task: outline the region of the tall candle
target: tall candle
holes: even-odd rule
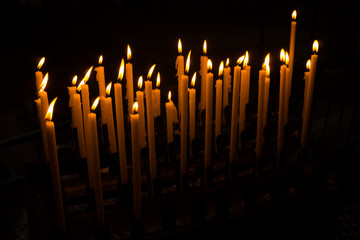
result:
[[[127,45],[127,56],[126,71],[125,70],[126,78],[126,87],[127,91],[126,94],[126,98],[128,102],[128,113],[130,114],[132,111],[132,109],[134,101],[134,97],[133,80],[133,67],[131,62],[130,61],[132,56],[131,49],[129,45]]]
[[[145,115],[144,98],[144,94],[141,90],[143,83],[143,78],[141,75],[138,80],[138,90],[136,93],[136,100],[138,104],[139,124],[139,131],[138,129],[139,135],[139,143],[140,149],[145,147],[146,143],[146,139],[145,122]]]
[[[181,97],[182,92],[180,91],[182,82],[181,80],[181,76],[184,75],[184,56],[180,54],[182,54],[182,46],[180,38],[178,41],[178,54],[179,54],[176,59],[175,67],[177,71],[178,85],[178,104],[180,113],[181,115],[182,108],[181,104],[182,95]]]
[[[45,123],[43,114],[42,110],[41,101],[41,99],[39,98],[35,100],[35,101],[37,108],[39,123],[41,131],[42,140],[43,146],[43,150],[46,162],[47,161],[48,161],[48,145],[46,133]]]
[[[285,87],[286,75],[285,54],[284,49],[281,49],[280,56],[280,60],[284,63],[281,65],[280,72],[280,79],[279,100],[279,107],[278,124],[278,128],[277,149],[277,168],[281,167],[280,166],[280,156],[282,152],[283,145],[284,127],[284,110],[285,104],[284,106],[285,96]]]
[[[317,40],[315,40],[313,44],[313,54],[311,57],[310,66],[309,81],[308,79],[307,89],[306,104],[304,114],[302,125],[301,144],[301,149],[303,150],[307,143],[307,137],[311,113],[312,102],[315,79],[317,62],[318,57],[317,52],[318,52],[319,44]]]
[[[112,99],[110,96],[111,89],[112,83],[110,82],[107,87],[106,90],[107,97],[105,98],[104,99],[104,104],[106,117],[107,121],[106,119],[108,130],[108,137],[110,145],[109,147],[110,149],[110,153],[112,154],[117,152],[116,140],[115,131],[113,114]]]
[[[211,162],[211,152],[212,124],[212,117],[213,95],[213,73],[210,72],[212,68],[212,63],[210,59],[208,61],[208,68],[209,72],[207,73],[206,84],[206,100],[205,131],[205,148],[204,159],[205,171],[205,175],[206,177],[206,169],[210,166]],[[205,177],[205,183],[207,178]]]
[[[48,74],[46,74],[41,83],[39,87],[38,96],[40,97],[34,102],[36,102],[38,111],[38,115],[41,129],[42,129],[42,138],[44,149],[45,160],[49,163],[49,157],[48,144],[47,137],[45,129],[45,123],[44,118],[46,114],[46,112],[49,106],[47,93],[45,90],[46,85],[48,80]]]
[[[189,136],[190,146],[191,146],[192,141],[195,139],[195,135],[196,117],[196,91],[195,87],[196,75],[196,71],[193,76],[190,84],[189,93]],[[193,156],[192,153],[192,148],[190,147],[190,153],[191,157]]]
[[[153,98],[153,102],[154,118],[160,116],[160,83],[160,72],[158,72],[157,77],[156,84],[156,88],[152,90]]]
[[[290,95],[291,88],[290,75],[291,74],[290,69],[288,66],[289,62],[289,55],[287,51],[285,51],[285,64],[287,65],[286,69],[285,86],[285,90],[284,107],[284,126],[287,124],[288,120],[288,119],[289,99]]]
[[[177,115],[177,110],[172,100],[171,99],[171,91],[169,91],[168,95],[168,99],[169,101],[165,103],[166,110],[167,128],[167,142],[169,145],[172,141],[173,143],[173,125],[174,121],[176,123],[178,122]]]
[[[242,67],[246,70],[247,76],[245,80],[245,94],[246,98],[245,96],[246,101],[245,105],[248,104],[249,100],[250,81],[251,66],[249,64],[248,66],[249,60],[249,55],[247,50],[246,52],[244,62],[244,66]]]
[[[43,79],[43,74],[41,70],[40,72],[40,70],[43,65],[45,61],[45,57],[43,57],[39,62],[37,67],[37,71],[35,73],[35,81],[36,91],[39,91],[41,83],[42,83]]]
[[[247,91],[246,84],[247,84],[246,79],[248,74],[246,69],[242,69],[241,72],[240,94],[239,111],[239,127],[238,132],[239,138],[238,145],[240,150],[242,146],[241,139],[241,135],[245,128],[246,112],[245,113],[246,101],[246,89]]]
[[[206,40],[204,40],[203,49],[203,53],[200,58],[200,68],[201,86],[201,96],[200,101],[201,111],[203,111],[206,107],[206,83],[207,71],[207,67],[208,57],[206,56],[207,52],[207,45]]]
[[[68,87],[66,88],[68,88],[69,98],[69,107],[71,108],[72,124],[72,128],[76,128],[76,127],[75,124],[76,126],[75,120],[75,116],[73,112],[74,110],[73,105],[74,107],[73,100],[73,94],[77,93],[76,92],[76,85],[75,87],[77,80],[77,76],[76,74],[72,80],[72,86]]]
[[[118,139],[119,159],[120,165],[121,183],[124,184],[128,183],[127,163],[126,154],[125,136],[124,123],[123,108],[122,87],[122,83],[118,82],[114,84],[115,106],[116,115],[117,135]],[[121,60],[121,65],[119,70],[118,81],[122,81],[124,73],[124,59]]]
[[[295,46],[296,28],[296,21],[297,13],[295,9],[292,13],[291,30],[290,37],[289,56],[289,73],[287,81],[289,85],[289,91],[288,96],[292,95],[291,94],[292,79],[293,75],[294,58]]]
[[[147,81],[145,81],[145,93],[146,101],[147,123],[148,137],[149,155],[150,175],[152,191],[153,195],[154,193],[154,189],[153,182],[157,175],[156,157],[155,144],[155,143],[154,120],[152,102],[153,104],[152,95],[152,82],[150,79],[152,75],[154,69],[156,65],[154,64],[150,69],[147,77]]]
[[[96,79],[98,82],[99,91],[100,101],[101,118],[101,122],[102,124],[106,124],[106,117],[108,114],[106,111],[107,107],[105,107],[105,100],[106,96],[105,81],[104,68],[102,65],[103,60],[103,56],[101,55],[98,60],[99,66],[94,69],[95,72],[96,70]]]
[[[229,58],[227,58],[224,70],[224,78],[223,91],[223,109],[224,111],[225,107],[229,105],[229,94],[231,91],[231,69],[229,65]],[[223,117],[223,122],[225,121],[225,117]],[[224,114],[223,116],[225,116]]]
[[[263,128],[265,128],[267,124],[268,104],[269,97],[270,79],[270,53],[268,53],[265,59],[265,66],[266,75],[264,83],[264,115],[263,124]]]
[[[84,133],[83,120],[81,107],[81,103],[80,94],[77,93],[73,94],[73,108],[72,106],[74,118],[75,120],[75,124],[74,124],[77,130],[77,135],[79,147],[79,150],[80,158],[86,158],[86,149]]]
[[[306,69],[308,70],[304,72],[304,93],[303,106],[302,119],[304,116],[304,110],[306,105],[306,101],[307,91],[309,79],[309,72],[310,74],[309,69],[310,71],[311,60],[309,59],[306,64]]]
[[[138,130],[139,128],[139,114],[137,113],[138,107],[137,101],[136,103],[135,101],[132,114],[130,114],[131,128],[131,132],[132,154],[132,170],[133,174],[132,175],[133,191],[134,213],[134,218],[137,219],[141,219],[142,214],[141,197],[141,182],[140,159],[139,136]]]
[[[97,222],[99,226],[105,226],[104,208],[103,199],[102,178],[101,180],[100,163],[99,150],[98,139],[97,126],[96,113],[92,112],[88,114],[89,132],[90,138],[89,149],[91,149],[92,161],[93,166],[94,188],[96,206]],[[97,97],[91,108],[92,111],[95,111],[101,97]]]
[[[221,136],[221,130],[222,110],[222,99],[223,83],[222,76],[223,78],[224,64],[222,60],[219,67],[219,78],[216,82],[215,86],[216,90],[216,97],[215,116],[215,140],[220,134]]]
[[[263,131],[264,111],[264,98],[265,82],[265,78],[266,74],[265,70],[260,70],[259,73],[259,80],[258,99],[258,111],[257,128],[256,147],[256,159],[257,159],[261,156],[262,152],[263,138]],[[256,165],[256,174],[258,174],[257,163]]]
[[[66,227],[64,210],[63,203],[61,187],[60,175],[59,170],[57,150],[56,142],[55,129],[54,122],[51,121],[52,119],[54,105],[57,99],[56,97],[51,103],[49,107],[45,116],[46,124],[46,129],[48,145],[49,157],[49,163],[53,190],[55,206],[55,210],[57,219],[57,226],[60,233],[66,233]]]

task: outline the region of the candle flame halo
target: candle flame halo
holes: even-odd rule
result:
[[[137,114],[138,112],[138,103],[136,100],[133,105],[132,110],[133,114]]]
[[[110,96],[112,84],[112,82],[111,82],[107,85],[106,90],[107,97],[108,96]]]
[[[42,57],[38,64],[37,68],[40,70],[40,69],[43,65],[45,61],[45,57]]]
[[[156,64],[152,65],[152,66],[149,70],[147,77],[148,81],[150,79],[154,70],[156,66]]]
[[[229,58],[227,58],[225,66],[228,67],[229,67]]]
[[[239,57],[237,61],[237,65],[240,65],[244,60],[245,56],[244,55],[240,57]]]
[[[283,63],[285,63],[286,60],[285,51],[284,49],[281,49],[280,54],[280,61]]]
[[[91,66],[88,70],[83,79],[84,80],[84,84],[85,83],[88,81],[93,68],[93,66]]]
[[[75,86],[78,78],[77,75],[75,75],[72,80],[72,85]]]
[[[84,83],[85,85],[85,82],[83,78],[82,80],[79,84],[77,88],[77,91],[81,91],[82,88],[81,87]]]
[[[288,65],[289,63],[289,55],[287,51],[285,51],[285,64]]]
[[[156,83],[156,87],[160,87],[160,72],[158,72],[157,75]]]
[[[54,107],[55,103],[57,99],[57,97],[55,97],[50,104],[48,108],[47,112],[45,116],[45,120],[50,121],[52,120]]]
[[[297,17],[297,12],[295,9],[292,13],[292,20],[294,20],[295,21]]]
[[[98,62],[99,65],[102,65],[103,59],[103,55],[100,55]]]
[[[204,40],[203,47],[203,54],[206,55],[207,53],[207,44],[206,40]]]
[[[180,39],[179,37],[178,44],[178,52],[180,56],[182,52],[182,44]]]
[[[208,59],[207,64],[207,70],[210,71],[212,70],[212,63],[211,59]]]
[[[269,78],[270,78],[270,68],[269,64],[266,64],[266,77]]]
[[[39,87],[39,92],[43,92],[44,91],[48,81],[48,73],[46,73],[44,77],[42,82],[41,83]]]
[[[185,71],[187,74],[189,72],[190,64],[190,62],[191,50],[190,50],[187,57]]]
[[[124,60],[122,57],[121,62],[118,75],[118,79],[121,81],[123,79],[124,73],[124,68],[125,62],[124,64]]]
[[[190,86],[194,88],[195,87],[196,77],[196,71],[193,75],[192,79],[190,84],[192,85]]]
[[[130,47],[128,43],[127,48],[127,60],[130,61],[132,56],[131,48]]]
[[[309,58],[306,63],[306,69],[309,70],[310,70],[311,62],[311,61]]]
[[[263,68],[266,68],[267,64],[268,66],[270,62],[270,54],[269,52],[266,56],[263,64]]]
[[[138,85],[137,85],[139,90],[141,90],[143,83],[143,78],[141,75],[138,80]]]
[[[169,91],[168,94],[168,99],[170,103],[171,100],[171,91]]]
[[[319,48],[319,43],[316,39],[313,43],[313,47],[312,48],[314,53],[317,53]]]
[[[248,51],[246,51],[244,60],[243,65],[244,69],[248,64],[249,60],[249,56]]]
[[[223,75],[224,63],[222,60],[219,66],[219,75],[218,73],[219,77]]]
[[[100,98],[100,96],[98,96],[94,101],[91,107],[91,110],[94,111],[95,111],[98,105]]]

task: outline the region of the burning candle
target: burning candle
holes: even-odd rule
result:
[[[129,45],[127,45],[127,55],[126,72],[126,86],[127,90],[126,94],[126,98],[128,102],[128,113],[130,114],[132,111],[132,109],[134,101],[134,97],[133,80],[133,67],[131,62],[130,62],[132,55],[131,49]]]
[[[212,117],[213,95],[213,73],[211,73],[212,67],[212,63],[210,59],[208,59],[208,63],[207,65],[208,71],[206,81],[206,100],[205,131],[205,152],[204,156],[205,168],[205,175],[206,177],[206,171],[209,166],[210,166],[211,162],[211,152],[212,124]],[[205,177],[205,183],[208,179]]]
[[[292,95],[291,94],[292,79],[293,73],[294,58],[295,46],[296,28],[296,22],[297,12],[295,9],[292,13],[291,30],[290,37],[289,56],[289,73],[287,81],[287,83],[289,86],[289,91],[288,96]]]
[[[245,56],[243,67],[246,71],[247,75],[245,81],[245,96],[246,101],[245,106],[248,104],[249,100],[250,81],[250,77],[251,67],[252,66],[248,65],[249,61],[249,56],[248,51],[246,51]]]
[[[269,52],[266,56],[265,61],[265,66],[266,75],[264,85],[265,83],[264,90],[264,113],[263,128],[265,128],[267,124],[268,106],[269,95],[270,79],[270,65],[269,67],[270,61],[270,54]]]
[[[54,105],[57,99],[57,96],[51,103],[49,107],[45,116],[46,124],[46,131],[48,144],[49,158],[49,162],[53,192],[54,196],[55,208],[57,220],[57,226],[60,233],[66,233],[66,227],[64,210],[63,203],[61,187],[60,175],[59,170],[57,150],[56,142],[55,129],[54,122],[51,121],[53,113]]]
[[[43,57],[39,62],[37,67],[37,71],[35,73],[35,78],[36,82],[35,80],[36,86],[35,84],[36,88],[36,91],[39,91],[41,83],[42,83],[43,79],[43,74],[40,70],[43,65],[45,61],[45,57]]]
[[[122,85],[120,82],[122,81],[124,74],[124,59],[122,59],[119,71],[118,78],[119,82],[118,82],[114,84],[115,106],[116,115],[117,133],[118,140],[119,158],[120,165],[121,183],[123,184],[128,183],[127,162],[126,157],[125,134],[124,125],[123,106],[122,89]]]
[[[153,182],[157,175],[156,157],[155,144],[154,120],[153,113],[153,109],[152,102],[153,104],[152,95],[152,81],[150,80],[153,72],[156,65],[154,64],[150,69],[147,76],[147,81],[145,81],[145,93],[146,101],[147,123],[148,135],[149,155],[150,175],[152,192],[154,197],[154,189]]]
[[[132,154],[132,161],[133,181],[132,179],[133,185],[133,191],[134,213],[134,218],[140,220],[142,215],[141,196],[141,182],[140,159],[139,136],[138,130],[139,128],[139,115],[137,111],[138,110],[138,106],[137,102],[134,102],[133,107],[133,111],[131,115],[130,113],[131,128],[131,132]]]
[[[105,112],[106,114],[106,121],[108,129],[108,137],[110,145],[110,153],[112,154],[117,152],[116,139],[115,135],[115,131],[113,115],[112,99],[110,96],[110,95],[112,83],[111,81],[107,86],[106,89],[106,93],[107,97],[104,100],[104,106],[106,110]]]
[[[222,60],[219,67],[219,77],[217,81],[216,79],[215,89],[216,87],[216,97],[215,116],[215,140],[220,134],[221,136],[221,129],[222,109],[222,91],[223,79],[222,81],[224,68],[224,63]]]
[[[160,72],[158,72],[157,77],[156,83],[156,87],[152,92],[153,96],[153,100],[154,118],[156,118],[158,116],[160,116]]]
[[[39,122],[41,130],[42,135],[42,139],[44,150],[45,159],[48,163],[49,161],[48,143],[47,138],[45,124],[44,118],[49,105],[48,104],[48,100],[47,93],[45,90],[46,85],[48,80],[48,74],[46,74],[41,83],[39,87],[38,94],[39,98],[35,101],[37,106]]]
[[[266,71],[263,69],[259,71],[259,81],[258,100],[258,111],[257,128],[256,147],[256,159],[257,159],[261,156],[262,152],[263,138],[263,131],[264,111],[264,99],[265,83]],[[256,164],[256,174],[258,174],[257,163]]]
[[[280,56],[280,60],[283,64],[281,65],[280,72],[280,79],[279,100],[279,106],[278,125],[278,129],[277,150],[277,168],[281,167],[280,166],[280,156],[282,152],[283,141],[284,131],[284,110],[285,104],[284,106],[285,96],[285,91],[286,71],[286,66],[285,61],[286,63],[286,58],[284,49],[281,49]]]
[[[75,75],[72,80],[72,86],[68,87],[66,88],[68,88],[69,98],[69,107],[71,108],[72,116],[72,128],[76,128],[75,122],[74,118],[75,116],[73,112],[74,111],[73,105],[74,107],[73,100],[73,94],[77,93],[76,92],[76,89],[77,75]]]
[[[307,91],[309,79],[309,75],[310,71],[309,73],[311,62],[311,61],[309,58],[308,61],[306,63],[306,67],[307,71],[304,72],[304,82],[305,80],[304,87],[304,93],[303,108],[302,117],[304,117],[304,110],[306,105],[306,101]]]
[[[196,91],[195,87],[196,75],[196,71],[193,76],[190,84],[189,93],[189,117],[190,121],[189,122],[189,129],[190,133],[189,134],[190,146],[191,146],[192,141],[195,139],[195,135],[196,117]],[[192,148],[190,147],[190,154],[192,157]]]
[[[240,93],[239,114],[239,127],[238,132],[239,138],[238,145],[240,150],[242,147],[241,139],[241,135],[245,128],[245,124],[246,114],[245,110],[246,106],[246,101],[247,93],[246,95],[247,85],[247,78],[248,74],[246,69],[245,68],[245,62],[244,60],[243,65],[244,69],[241,70],[241,74]]]
[[[172,141],[173,143],[173,123],[176,122],[174,123],[178,122],[177,115],[177,110],[172,100],[171,99],[171,91],[169,91],[168,96],[168,98],[169,102],[166,102],[165,106],[166,108],[167,129],[167,142],[169,145]]]
[[[229,58],[227,58],[224,70],[224,74],[223,95],[223,111],[228,104],[229,106],[229,94],[231,91],[231,69],[229,65]],[[225,117],[223,117],[223,121],[225,121]]]
[[[203,53],[200,58],[200,68],[201,86],[201,96],[200,100],[201,110],[202,112],[206,107],[206,83],[207,71],[207,67],[208,57],[206,56],[207,52],[207,44],[206,40],[204,40],[203,47]]]
[[[146,139],[145,122],[145,115],[144,98],[144,94],[141,90],[143,83],[143,78],[141,75],[138,80],[138,90],[136,93],[136,100],[138,104],[138,111],[137,111],[139,115],[139,131],[138,129],[139,135],[139,143],[140,149],[145,147],[146,143]]]
[[[317,52],[318,52],[319,44],[317,40],[316,39],[313,43],[313,55],[311,56],[310,65],[310,70],[308,82],[307,87],[306,103],[305,108],[302,125],[301,144],[301,149],[303,150],[306,145],[307,141],[307,136],[309,129],[308,130],[309,126],[311,111],[313,94],[315,79],[317,62],[318,57]]]
[[[96,206],[97,222],[99,226],[105,226],[104,208],[103,201],[103,196],[102,181],[100,169],[100,164],[99,149],[98,142],[97,123],[95,110],[99,102],[100,98],[101,97],[97,97],[94,102],[91,108],[92,112],[88,114],[89,132],[90,137],[89,148],[91,152],[92,160],[91,164],[93,169],[94,187]]]
[[[77,130],[77,135],[79,147],[79,150],[80,158],[86,158],[86,148],[84,134],[83,120],[81,107],[81,103],[80,94],[76,93],[74,93],[73,96],[73,102],[72,113],[74,117],[74,125]]]
[[[101,119],[101,123],[102,125],[107,123],[106,120],[106,116],[108,115],[106,112],[105,102],[106,94],[105,83],[104,68],[102,65],[103,60],[103,56],[101,54],[98,61],[99,66],[94,69],[95,72],[96,70],[96,79],[98,82],[99,91],[100,101]]]
[[[291,90],[290,73],[290,68],[288,67],[289,61],[289,55],[287,51],[285,51],[285,59],[286,71],[285,86],[285,90],[284,107],[284,127],[287,123],[288,121],[288,117],[289,99]]]
[[[184,75],[184,56],[180,54],[182,54],[182,44],[180,38],[178,41],[178,54],[179,54],[176,59],[175,67],[177,71],[178,83],[178,104],[180,113],[180,115],[182,110],[181,101],[182,97],[181,94],[182,94],[180,90],[181,88],[182,81],[181,80],[181,76]]]

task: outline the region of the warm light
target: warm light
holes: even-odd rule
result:
[[[281,49],[280,54],[280,61],[283,63],[285,63],[286,60],[285,51],[284,49]]]
[[[48,74],[47,72],[45,76],[44,76],[43,80],[40,85],[39,88],[39,92],[43,92],[44,91],[48,81]]]
[[[72,80],[72,85],[75,86],[78,78],[77,75],[75,75]]]
[[[127,45],[127,60],[130,61],[132,56],[132,53],[129,45]]]
[[[319,48],[319,44],[317,40],[316,39],[313,43],[313,52],[316,53],[317,53]]]
[[[156,87],[159,87],[160,85],[160,72],[158,72],[156,82]]]
[[[240,59],[237,60],[237,64],[240,65],[244,60],[245,56],[244,55],[238,58]]]
[[[310,70],[311,62],[311,61],[309,58],[308,61],[306,63],[306,69],[309,70]]]
[[[182,52],[182,44],[180,38],[178,41],[178,52],[180,56]]]
[[[191,49],[188,54],[186,62],[185,71],[187,74],[189,71],[190,63]]]
[[[87,72],[83,79],[84,81],[85,84],[89,79],[91,72],[93,68],[93,66],[91,66]]]
[[[206,55],[207,53],[207,44],[206,40],[204,40],[203,47],[203,54]]]
[[[119,70],[118,79],[121,81],[123,79],[124,73],[124,59],[122,58]]]
[[[245,68],[247,65],[249,61],[249,55],[247,50],[246,52],[243,66]]]
[[[190,86],[194,88],[195,87],[196,77],[196,71],[193,76],[190,84],[192,85]]]
[[[138,80],[138,85],[137,85],[139,90],[141,90],[143,83],[143,78],[141,75]]]
[[[169,91],[168,94],[168,99],[170,103],[171,100],[171,91]]]
[[[219,77],[223,75],[224,63],[222,60],[219,66],[219,75],[218,73]]]
[[[268,63],[266,66],[266,77],[269,78],[270,76],[270,67]]]
[[[37,68],[40,69],[41,68],[45,61],[45,57],[41,58],[41,59],[38,64]]]
[[[98,61],[99,65],[102,65],[103,60],[103,56],[101,54]]]
[[[154,64],[149,70],[147,77],[147,79],[150,79],[154,70],[156,66],[156,64]]]
[[[227,58],[225,66],[228,67],[229,67],[229,58]]]
[[[100,96],[98,96],[94,101],[91,107],[91,110],[94,111],[95,111],[98,105],[100,98]]]
[[[207,70],[210,71],[212,70],[212,61],[209,59],[208,58],[207,65]]]
[[[45,120],[50,121],[52,120],[54,106],[57,99],[57,96],[50,104],[48,108],[47,112],[45,116]]]
[[[267,64],[268,66],[270,62],[270,54],[269,52],[266,56],[262,67],[265,68],[266,68]]]
[[[84,78],[79,84],[77,88],[77,91],[80,91],[81,90],[81,86],[84,84],[85,84]]]
[[[289,55],[287,51],[285,53],[285,64],[288,65],[289,61]]]
[[[138,104],[136,100],[133,105],[132,110],[133,114],[137,114],[138,110]]]
[[[292,13],[292,20],[296,20],[297,14],[297,13],[295,9]]]
[[[106,90],[107,97],[108,96],[110,96],[112,84],[112,82],[111,82],[107,85]]]

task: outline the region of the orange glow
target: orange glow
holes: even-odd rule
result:
[[[171,100],[171,91],[169,91],[168,94],[168,99],[170,103]]]
[[[81,90],[81,86],[84,84],[85,84],[84,78],[79,84],[77,88],[77,91],[80,91]]]
[[[84,80],[84,84],[85,83],[88,81],[93,68],[93,66],[91,66],[87,72],[83,79]]]
[[[136,100],[133,105],[132,110],[133,114],[137,114],[138,112],[138,104]]]
[[[45,57],[42,57],[38,64],[37,68],[40,69],[44,63],[45,61]]]
[[[132,56],[132,54],[131,49],[129,45],[127,45],[127,60],[130,61]]]
[[[240,65],[244,60],[245,56],[244,55],[238,58],[240,59],[237,60],[237,64]]]
[[[207,70],[210,71],[212,70],[212,61],[209,59],[208,58],[207,65]]]
[[[160,72],[158,72],[157,75],[156,83],[156,87],[160,87]]]
[[[124,59],[122,58],[120,66],[118,75],[118,79],[121,81],[123,79],[124,73]]]
[[[229,67],[229,58],[227,58],[225,66],[228,67]]]
[[[196,77],[196,71],[193,76],[190,84],[192,85],[190,86],[194,88],[195,87]]]
[[[139,90],[141,90],[143,83],[143,78],[141,75],[138,80],[138,85],[137,85]]]
[[[178,52],[180,56],[182,52],[182,44],[180,38],[178,41]]]
[[[203,47],[203,54],[206,55],[207,53],[207,44],[206,40],[204,40]]]
[[[266,68],[267,64],[268,66],[270,62],[270,53],[268,53],[265,58],[264,62],[262,66],[264,68]]]
[[[219,77],[223,75],[224,63],[222,60],[219,66],[219,75],[218,73]]]
[[[100,98],[100,96],[98,96],[94,101],[91,107],[91,110],[94,111],[95,111],[98,105]]]
[[[308,61],[306,63],[306,69],[309,70],[310,70],[311,62],[311,61],[309,58]]]
[[[108,97],[109,96],[111,92],[112,82],[111,82],[107,85],[106,89],[106,93]]]
[[[190,50],[187,57],[185,69],[185,72],[188,73],[189,71],[190,66],[190,62],[191,50]]]
[[[248,64],[249,60],[249,56],[248,51],[246,51],[245,56],[243,67],[245,68]]]
[[[284,49],[281,49],[280,54],[280,61],[284,64],[286,60],[285,51]]]
[[[296,20],[297,14],[297,13],[295,9],[292,13],[292,20]]]
[[[44,76],[43,80],[40,85],[39,88],[39,92],[43,92],[44,91],[48,81],[48,74],[47,72],[45,76]]]
[[[103,55],[100,55],[98,62],[100,66],[101,64],[102,66],[103,59]]]
[[[150,79],[154,70],[156,66],[156,64],[154,64],[149,70],[147,77],[147,79]]]
[[[266,66],[266,77],[268,77],[269,79],[270,75],[270,67],[268,63]]]
[[[313,48],[312,48],[314,53],[317,53],[319,48],[319,43],[316,39],[313,43]]]
[[[75,75],[72,80],[72,85],[75,86],[78,78],[77,75]]]
[[[289,61],[289,55],[287,51],[285,53],[285,64],[288,65]]]
[[[50,104],[46,114],[45,116],[45,120],[50,121],[52,120],[54,106],[57,99],[57,96]]]

